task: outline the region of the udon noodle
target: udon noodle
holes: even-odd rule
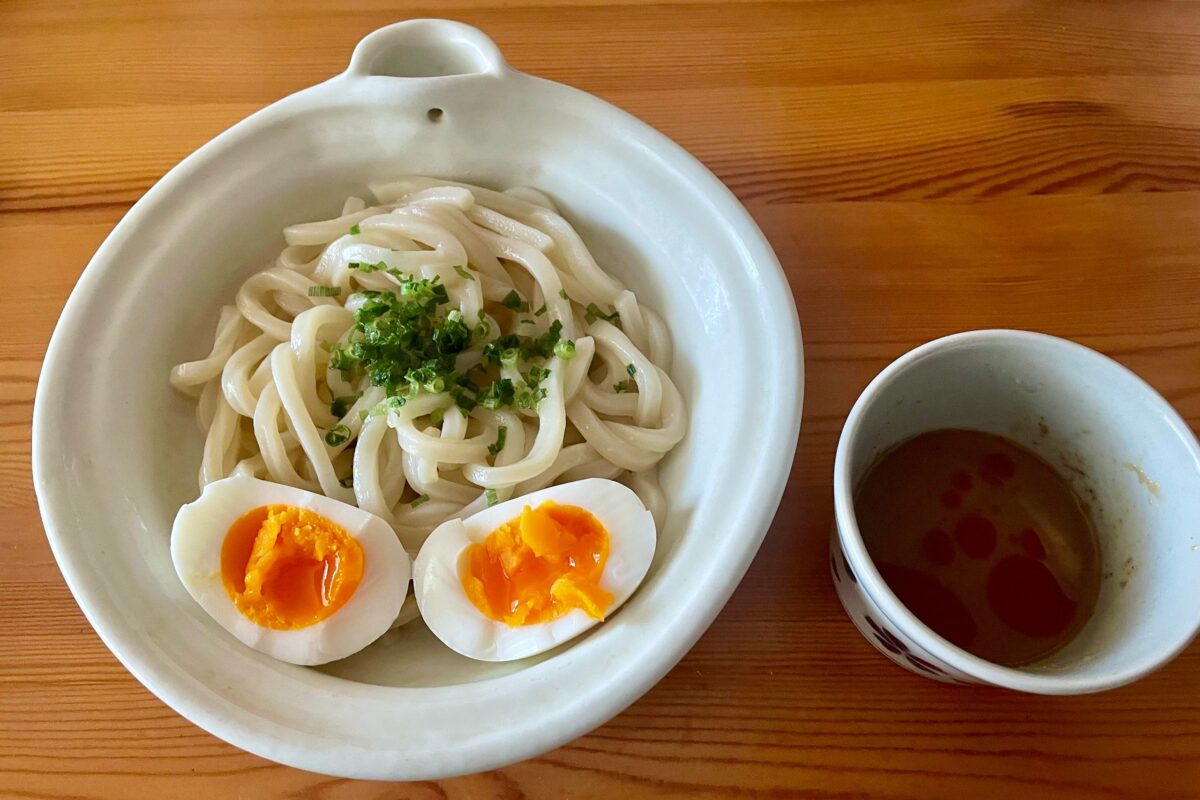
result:
[[[412,177],[371,187],[377,204],[350,197],[338,218],[290,226],[283,231],[287,245],[272,266],[250,277],[220,314],[210,355],[173,367],[172,385],[198,399],[198,421],[206,436],[200,470],[200,485],[238,473],[314,491],[356,505],[387,520],[411,550],[440,522],[549,485],[589,477],[618,478],[636,491],[661,525],[665,509],[656,466],[686,433],[685,407],[665,368],[671,360],[671,342],[663,320],[597,264],[576,232],[545,195],[528,187],[497,191],[430,178]],[[361,321],[381,307],[377,298],[402,298],[413,288],[442,292],[436,323],[462,322],[473,330],[469,346],[452,356],[451,381],[408,376],[404,391],[378,374],[347,368],[339,359],[378,333]],[[526,345],[496,352],[516,337],[522,342],[559,344],[526,362]],[[481,394],[460,376],[474,374],[481,383],[492,382],[491,402],[474,402]]]

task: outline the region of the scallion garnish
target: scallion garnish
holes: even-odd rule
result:
[[[628,363],[626,367],[626,372],[630,377],[634,377],[637,372],[636,366],[632,363]]]
[[[345,443],[351,437],[351,431],[346,425],[338,423],[325,434],[325,442],[330,446],[338,446]]]
[[[519,408],[532,410],[536,409],[541,400],[547,396],[547,390],[544,388],[533,388],[521,390],[516,396],[516,404]]]
[[[497,438],[496,442],[488,447],[489,453],[495,455],[499,453],[504,448],[507,434],[507,426],[501,425],[498,430]]]
[[[585,320],[590,325],[598,319],[602,319],[611,323],[615,323],[619,321],[619,313],[614,310],[610,313],[606,314],[594,303],[589,303],[586,308],[585,313]]]
[[[432,498],[427,494],[422,494],[410,502],[410,507],[414,509],[417,508],[426,503]]]
[[[361,227],[357,224],[355,224],[350,227],[349,232],[352,235],[357,235],[361,234]]]
[[[511,310],[522,312],[526,312],[530,309],[528,304],[515,290],[511,290],[501,301],[502,305]]]
[[[540,316],[544,315],[547,311],[547,306],[544,302],[535,312],[535,316]]]
[[[496,490],[491,488],[485,490],[485,496],[488,507],[496,505],[499,502]]]
[[[463,278],[467,280],[475,280],[474,276],[471,275],[463,266],[459,265],[455,265],[453,268],[458,275]]]
[[[510,379],[505,378],[494,382],[483,392],[478,397],[478,403],[484,407],[493,410],[497,409],[503,406],[512,406],[516,393],[515,387]]]
[[[432,425],[437,426],[441,425],[444,419],[444,409],[440,408],[435,408],[430,415],[430,421]]]
[[[631,380],[626,379],[612,385],[615,393],[622,393],[630,391],[634,384]]]
[[[383,387],[387,400],[361,415],[363,419],[382,413],[422,393],[445,394],[466,414],[480,404],[489,409],[512,408],[535,409],[548,392],[537,384],[543,380],[544,361],[554,356],[569,358],[574,354],[574,344],[561,341],[562,323],[553,319],[544,333],[511,333],[489,340],[494,328],[480,309],[477,324],[469,327],[461,310],[451,307],[448,292],[437,276],[421,280],[387,267],[385,262],[370,264],[354,262],[354,268],[368,272],[386,270],[399,283],[394,291],[362,290],[355,295],[363,300],[355,312],[353,328],[339,342],[330,345],[329,368],[340,372],[345,381]],[[459,357],[473,350],[481,353],[482,361],[459,372]],[[502,366],[528,376],[530,380],[498,379],[493,368]],[[528,303],[513,289],[505,299],[507,306],[528,312]],[[332,410],[347,413],[357,398],[348,398]]]
[[[341,287],[335,286],[327,286],[315,285],[309,287],[307,293],[309,297],[336,297],[340,295],[341,291]]]
[[[565,289],[560,288],[559,292],[559,296],[563,299],[571,302],[572,300],[567,293]]]
[[[336,417],[340,419],[346,415],[351,407],[355,404],[361,395],[351,395],[335,397],[330,406],[330,412]]]
[[[562,339],[555,344],[554,351],[554,355],[564,360],[569,360],[575,357],[576,351],[574,342],[570,340]]]

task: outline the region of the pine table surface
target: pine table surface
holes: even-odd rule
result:
[[[1200,425],[1200,3],[961,1],[955,0],[804,2],[449,0],[445,2],[273,0],[0,2],[0,353],[0,798],[606,798],[610,797],[1013,798],[1200,798],[1200,644],[1138,684],[1091,697],[1045,698],[983,688],[947,687],[902,671],[874,651],[843,615],[827,574],[833,452],[842,423],[856,396],[883,365],[922,341],[963,329],[1012,326],[1070,337],[1120,360],[1155,385],[1195,429]],[[807,381],[801,439],[784,499],[756,561],[718,620],[676,668],[632,707],[596,731],[540,758],[485,774],[419,785],[340,781],[278,765],[239,751],[188,723],[138,684],[102,645],[71,597],[46,545],[30,476],[30,417],[41,360],[61,307],[90,256],[131,204],[175,163],[229,125],[281,97],[341,71],[357,39],[383,24],[418,16],[447,16],[482,27],[516,68],[581,88],[634,113],[692,151],[739,196],[768,236],[787,272],[804,329]]]

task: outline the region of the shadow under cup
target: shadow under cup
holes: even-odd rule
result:
[[[849,415],[839,444],[835,468],[836,537],[833,564],[839,595],[855,623],[882,652],[912,671],[945,680],[988,683],[1026,691],[1061,694],[1097,691],[1127,683],[1166,663],[1194,637],[1200,620],[1200,449],[1192,432],[1167,402],[1133,373],[1104,356],[1067,340],[1020,331],[978,331],[946,337],[917,348],[887,367],[867,388]],[[1000,435],[1036,453],[1059,473],[1089,507],[1101,550],[1103,580],[1094,614],[1071,643],[1042,661],[1016,668],[999,666],[972,655],[939,637],[901,605],[870,561],[854,518],[853,493],[879,455],[919,433],[946,428],[974,429]],[[853,580],[844,581],[837,570],[838,557]]]

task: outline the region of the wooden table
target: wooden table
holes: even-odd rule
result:
[[[1140,684],[1094,697],[1049,699],[980,688],[949,688],[903,672],[872,650],[842,614],[826,573],[832,455],[842,421],[856,395],[883,364],[924,340],[966,328],[1005,326],[1045,330],[1096,347],[1144,375],[1196,426],[1200,423],[1200,5],[1188,3],[887,2],[708,3],[593,0],[563,7],[466,0],[427,5],[361,0],[334,9],[319,0],[71,3],[3,1],[0,17],[0,440],[0,796],[13,797],[599,798],[778,794],[822,798],[1200,797],[1200,646]],[[246,755],[190,725],[142,688],[104,648],[72,601],[43,539],[29,473],[29,421],[39,364],[59,310],[90,255],[133,201],[178,160],[230,124],[275,99],[340,71],[361,35],[400,18],[442,14],[481,26],[516,67],[593,92],[635,113],[689,148],[739,194],[771,240],[790,278],[804,328],[808,381],[802,439],[786,496],[759,557],[719,620],[673,672],[629,710],[596,732],[539,759],[487,774],[430,784],[385,786],[326,779]]]

